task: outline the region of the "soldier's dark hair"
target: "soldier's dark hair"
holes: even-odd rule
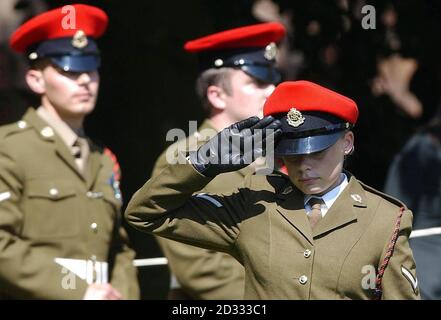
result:
[[[196,81],[196,92],[205,110],[209,112],[211,105],[207,98],[207,90],[209,86],[213,85],[221,87],[228,95],[232,95],[231,75],[232,71],[231,68],[222,68],[218,69],[212,68],[204,71],[200,74]]]

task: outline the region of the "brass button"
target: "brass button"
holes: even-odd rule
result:
[[[56,198],[59,194],[59,193],[58,189],[54,188],[52,188],[49,190],[49,194],[54,198]]]
[[[302,275],[299,279],[299,283],[303,285],[307,283],[308,279],[306,275]]]
[[[310,257],[312,252],[310,251],[312,250],[306,249],[303,253],[303,254],[305,258],[309,258]]]
[[[26,121],[21,120],[19,121],[18,122],[18,126],[20,129],[24,129],[28,126],[27,125]]]
[[[97,223],[93,222],[90,226],[92,230],[96,233],[97,231],[98,226]]]

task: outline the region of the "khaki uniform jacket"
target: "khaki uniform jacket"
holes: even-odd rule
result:
[[[225,253],[188,245],[161,237],[156,237],[164,254],[167,257],[170,269],[178,281],[183,291],[189,296],[195,299],[219,300],[230,299],[243,299],[244,289],[244,280],[245,276],[243,266],[234,258],[230,255]],[[177,149],[182,148],[187,150],[189,146],[201,144],[209,140],[210,135],[205,135],[204,133],[210,131],[215,134],[215,130],[208,120],[205,120],[195,134],[191,137],[173,144],[163,153],[159,157],[152,172],[152,176],[157,175],[168,166],[167,157],[167,152],[170,154],[176,154]],[[230,192],[242,184],[246,173],[251,170],[247,168],[246,169],[221,175],[218,176],[205,186],[203,190],[197,191],[209,193],[225,193]]]
[[[127,236],[121,225],[121,200],[112,186],[114,163],[109,156],[103,153],[103,149],[92,144],[84,175],[81,174],[68,147],[61,139],[36,113],[33,109],[29,109],[21,121],[0,128],[0,297],[18,299],[80,299],[84,296],[87,286],[88,272],[92,272],[92,278],[105,273],[92,268],[84,269],[87,260],[96,266],[104,267],[102,262],[108,262],[108,281],[127,299],[137,299],[139,295],[136,270],[133,265],[134,252],[127,246]]]
[[[126,210],[126,217],[131,225],[140,230],[213,250],[228,252],[239,260],[245,267],[245,299],[370,299],[374,298],[375,272],[384,259],[400,208],[402,204],[364,185],[352,176],[347,186],[336,200],[323,219],[311,230],[304,207],[304,195],[294,188],[286,176],[278,174],[266,176],[254,175],[246,177],[244,186],[227,195],[192,195],[195,191],[203,188],[211,179],[201,175],[189,164],[170,165],[158,175],[154,176],[139,190],[135,193]],[[419,299],[415,276],[415,264],[408,242],[412,221],[412,213],[407,209],[403,215],[395,249],[383,277],[383,299]]]

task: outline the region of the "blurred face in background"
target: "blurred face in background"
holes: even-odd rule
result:
[[[41,103],[47,110],[68,122],[82,122],[85,116],[94,110],[99,88],[99,76],[98,71],[82,72],[67,72],[51,64],[49,64],[40,69],[32,69],[28,71],[27,77],[27,81],[32,90],[41,96]]]
[[[225,95],[225,111],[234,123],[235,122],[254,116],[263,117],[263,106],[266,100],[275,88],[274,84],[265,83],[247,74],[241,70],[232,69],[230,77],[231,85],[231,90],[230,94]]]

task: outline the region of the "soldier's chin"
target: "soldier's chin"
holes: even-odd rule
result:
[[[91,113],[94,109],[95,107],[95,103],[90,101],[91,102],[84,102],[76,104],[76,106],[72,109],[74,109],[74,113],[78,115],[87,115]]]
[[[297,188],[305,194],[310,195],[320,194],[324,191],[319,186],[309,185],[299,184],[301,185],[297,185]]]

